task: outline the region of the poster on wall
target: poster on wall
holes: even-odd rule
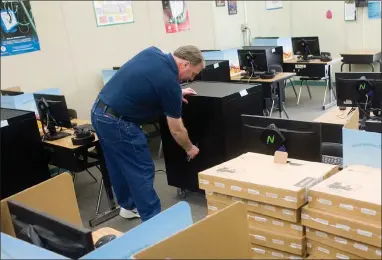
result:
[[[133,23],[134,21],[133,11],[131,1],[93,1],[94,9],[96,20],[97,26],[104,26],[115,25],[120,24]]]
[[[369,1],[368,4],[368,18],[371,19],[380,19],[381,17],[381,1]]]
[[[237,14],[237,1],[228,1],[228,11],[229,15],[232,15]]]
[[[265,1],[265,8],[266,10],[279,9],[283,7],[283,2],[281,1]]]
[[[40,45],[35,23],[34,20],[31,7],[29,0],[22,1],[1,1],[1,57],[14,55],[38,51],[40,50]]]
[[[225,5],[225,1],[216,0],[215,3],[216,3],[216,7],[224,7]]]
[[[164,22],[166,33],[175,33],[183,31],[187,31],[190,30],[189,16],[189,12],[187,6],[187,2],[185,1],[162,1],[163,12],[164,18]]]

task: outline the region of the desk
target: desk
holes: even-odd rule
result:
[[[372,72],[374,72],[374,64],[372,63],[379,63],[380,65],[380,72],[382,72],[382,68],[381,51],[351,51],[349,52],[339,54],[343,57],[341,68],[341,73],[343,70],[343,66],[346,64],[350,65],[349,66],[349,72],[351,72],[351,65],[354,64],[367,64],[371,66],[372,68]]]
[[[73,145],[71,139],[74,136],[68,136],[61,139],[50,141],[45,140],[43,143],[44,147],[50,154],[50,163],[60,168],[66,169],[72,172],[79,172],[87,169],[88,157],[91,157],[88,152],[89,148],[95,147],[97,151],[97,158],[100,162],[100,169],[102,176],[102,180],[107,196],[109,204],[109,209],[102,213],[98,214],[93,218],[89,220],[89,225],[92,227],[96,226],[114,217],[119,214],[119,207],[116,205],[110,180],[107,171],[102,151],[97,136],[91,144],[85,145]],[[89,124],[89,121],[76,119],[71,122],[79,124]],[[74,130],[72,129],[63,129],[64,132],[73,134]]]
[[[316,59],[308,61],[299,62],[296,56],[295,58],[289,59],[284,61],[283,66],[284,71],[289,72],[295,72],[297,76],[316,77],[322,79],[328,79],[325,91],[324,99],[323,104],[323,109],[325,110],[336,105],[336,96],[333,89],[332,84],[332,65],[341,61],[343,57],[332,57],[332,61],[326,62],[321,61],[320,59]],[[326,97],[327,89],[329,89],[329,101],[326,105]]]
[[[271,79],[260,79],[262,78],[254,79],[249,79],[251,80],[245,79],[241,80],[241,75],[238,75],[231,77],[231,81],[236,81],[243,82],[247,83],[248,81],[252,83],[261,83],[263,86],[263,93],[268,93],[267,89],[271,89],[272,85],[272,84],[276,83],[277,84],[278,94],[278,107],[280,119],[282,117],[282,113],[283,111],[288,119],[289,117],[283,103],[283,96],[280,94],[283,93],[283,92],[279,83],[293,77],[297,74],[296,73],[292,73],[280,72],[275,77]],[[274,101],[272,98],[273,104],[272,102],[272,107],[270,113],[270,117],[272,114],[274,105]]]
[[[106,227],[102,228],[101,228],[93,232],[92,233],[93,242],[95,243],[102,237],[108,235],[115,235],[118,239],[118,237],[122,236],[123,233],[119,231],[112,228]]]

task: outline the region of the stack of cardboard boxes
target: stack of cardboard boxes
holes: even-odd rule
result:
[[[296,259],[306,257],[306,246],[305,231],[300,222],[301,208],[308,200],[308,188],[313,186],[337,172],[337,166],[291,159],[285,164],[274,163],[274,156],[251,153],[246,153],[241,156],[199,173],[199,187],[206,191],[209,215],[236,201],[244,201],[248,214],[249,235],[251,240],[253,257],[261,259],[267,258]]]
[[[306,228],[306,233],[308,249],[308,253],[315,258],[326,259],[381,259],[381,169],[377,169],[361,166],[351,166],[317,185],[313,187],[309,190],[309,204],[302,209],[302,223]]]

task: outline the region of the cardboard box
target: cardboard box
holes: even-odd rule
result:
[[[250,233],[251,243],[254,244],[286,252],[300,256],[304,256],[306,251],[306,242],[305,237],[296,237],[278,233],[274,232],[268,230],[255,227],[250,227],[249,231]]]
[[[196,223],[182,231],[154,245],[144,249],[132,257],[135,259],[250,259],[252,254],[250,250],[251,246],[248,235],[248,229],[245,204],[238,202]]]
[[[379,248],[361,243],[353,240],[341,237],[334,235],[321,231],[310,228],[306,228],[306,235],[307,239],[313,240],[332,247],[345,252],[367,259],[381,259],[381,248]]]
[[[266,229],[272,231],[298,237],[303,237],[305,234],[305,229],[301,224],[297,224],[277,219],[267,216],[256,213],[250,212],[248,212],[248,218],[249,226],[253,227]]]
[[[331,213],[316,209],[310,208],[308,205],[303,207],[302,212],[302,225],[312,228],[330,233],[336,235],[351,239],[371,245],[378,247],[381,247],[381,226],[370,223],[344,217],[338,215],[334,213]]]
[[[367,222],[371,221],[377,223],[381,224],[381,169],[379,169],[363,166],[349,166],[349,167],[309,189],[309,207],[323,210]]]
[[[303,257],[291,254],[277,250],[270,248],[269,248],[254,244],[253,243],[251,248],[252,252],[252,259],[303,259]]]
[[[247,153],[238,157],[199,173],[199,185],[200,189],[206,190],[273,205],[278,206],[295,209],[299,208],[307,202],[307,190],[324,179],[338,171],[338,167],[321,163],[310,162],[299,160],[289,159],[289,163],[285,164],[274,163],[274,156],[252,153]]]
[[[311,240],[307,239],[307,251],[309,255],[313,255],[315,258],[324,259],[363,259],[361,258],[353,255],[331,247],[329,246],[324,245],[318,242]]]
[[[244,199],[227,195],[214,192],[206,191],[206,196],[207,200],[211,201],[215,201],[224,204],[229,205],[237,201],[243,201],[247,206],[247,211],[254,212],[273,217],[279,219],[285,220],[294,223],[299,223],[301,215],[301,209],[290,209],[271,205],[259,202]]]
[[[299,237],[303,237],[305,234],[305,229],[302,225],[298,224],[292,223],[256,213],[251,212],[247,212],[248,221],[248,225],[251,227],[267,229],[276,232],[288,235]],[[215,213],[223,209],[228,206],[219,202],[207,200],[208,215]]]

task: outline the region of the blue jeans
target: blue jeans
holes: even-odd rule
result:
[[[97,108],[98,98],[92,108],[91,120],[98,137],[102,149],[104,154],[107,170],[118,202],[121,207],[130,210],[136,207],[143,222],[158,214],[161,210],[160,201],[154,189],[154,182],[155,168],[145,135],[138,125],[119,119],[104,112],[104,109]]]

